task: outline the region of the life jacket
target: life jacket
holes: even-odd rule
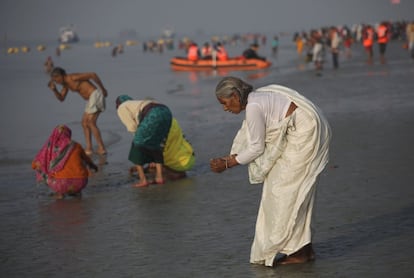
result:
[[[199,56],[198,58],[198,47],[195,45],[191,45],[188,50],[187,59],[191,61],[195,61],[198,60]]]
[[[388,41],[388,28],[384,25],[382,24],[378,26],[377,31],[377,39],[378,43],[387,43]]]
[[[224,47],[218,47],[217,50],[217,59],[220,61],[224,61],[228,59],[228,56],[227,52]]]
[[[364,33],[363,38],[363,46],[365,47],[369,47],[373,45],[374,37],[374,33],[372,29],[373,28],[367,28]]]
[[[202,56],[208,56],[212,55],[212,48],[209,46],[203,46],[202,50],[201,51]]]

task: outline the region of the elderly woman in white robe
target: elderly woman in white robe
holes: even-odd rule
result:
[[[245,110],[245,119],[233,142],[230,155],[211,159],[210,166],[213,172],[220,173],[239,164],[248,166],[250,184],[263,183],[262,195],[256,224],[254,241],[251,248],[250,263],[268,265],[302,263],[314,260],[311,235],[311,223],[317,178],[328,162],[328,155],[331,132],[329,125],[319,108],[299,93],[289,88],[277,85],[271,85],[254,90],[251,85],[236,77],[226,77],[219,82],[216,88],[216,96],[225,111],[237,114]]]

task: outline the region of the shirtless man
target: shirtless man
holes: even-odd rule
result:
[[[89,155],[93,154],[91,134],[93,134],[98,145],[97,153],[103,155],[107,153],[102,139],[100,131],[96,124],[99,114],[105,110],[105,99],[107,96],[107,92],[100,79],[97,74],[92,72],[88,73],[79,73],[67,74],[64,69],[57,67],[51,71],[51,79],[47,85],[51,89],[58,100],[63,102],[68,94],[69,90],[79,93],[81,97],[87,101],[86,107],[82,119],[82,125],[86,141],[86,145],[85,152]],[[60,92],[56,89],[56,84],[63,86]],[[96,85],[92,84],[91,79]]]

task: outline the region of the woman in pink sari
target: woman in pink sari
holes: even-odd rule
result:
[[[55,198],[62,199],[66,194],[71,195],[80,194],[81,190],[87,185],[89,173],[87,166],[97,172],[98,169],[89,156],[87,156],[81,145],[71,139],[71,130],[65,125],[58,125],[52,132],[49,138],[36,156],[32,163],[32,167],[36,172],[37,182],[45,181],[51,189],[55,192]]]

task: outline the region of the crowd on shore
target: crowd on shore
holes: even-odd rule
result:
[[[162,53],[166,51],[181,50],[189,60],[208,59],[226,60],[230,58],[254,58],[264,60],[269,59],[260,53],[269,47],[271,51],[272,58],[276,59],[279,54],[280,38],[291,36],[292,40],[292,47],[296,48],[299,59],[307,63],[313,63],[317,75],[321,75],[329,57],[331,55],[332,67],[338,70],[341,59],[352,59],[352,50],[355,45],[361,45],[365,48],[367,64],[372,64],[374,60],[374,54],[378,51],[379,60],[382,64],[386,63],[386,54],[387,44],[392,41],[401,42],[402,50],[408,52],[407,56],[414,60],[414,21],[404,20],[401,21],[385,21],[378,23],[365,23],[355,24],[350,27],[346,25],[336,26],[327,26],[289,33],[285,32],[275,32],[270,40],[266,34],[258,32],[249,32],[238,34],[218,36],[212,36],[208,39],[201,42],[185,36],[179,39],[175,37],[141,41],[143,53]],[[109,51],[113,57],[128,51],[130,47],[138,45],[138,41],[132,42],[128,40],[124,43],[118,43]],[[8,55],[30,52],[31,47],[26,44],[20,52],[18,47],[5,48]],[[56,49],[54,56],[58,57],[75,46],[60,45]],[[50,64],[54,63],[50,54],[45,62],[45,72],[50,73],[51,68]],[[244,52],[232,53],[231,49],[237,46],[245,46]],[[43,52],[47,49],[46,45],[36,46],[38,52]]]
[[[377,43],[380,61],[384,65],[386,62],[386,54],[387,44],[391,41],[402,41],[402,48],[408,51],[410,57],[414,59],[414,21],[410,22],[403,21],[399,22],[394,22],[385,21],[375,24],[355,24],[350,28],[346,26],[334,26],[317,29],[312,29],[308,32],[296,32],[293,37],[297,52],[300,57],[304,55],[307,62],[313,61],[318,76],[323,69],[326,58],[326,53],[330,52],[332,56],[333,69],[339,69],[339,61],[338,57],[341,49],[344,49],[345,58],[348,59],[352,57],[352,44],[360,44],[364,47],[366,54],[366,61],[369,65],[373,63],[374,50],[373,48]]]
[[[339,68],[339,54],[344,55],[343,58],[348,59],[352,58],[352,47],[359,44],[364,47],[366,54],[366,60],[367,64],[372,64],[374,57],[374,48],[378,45],[379,60],[382,64],[386,63],[386,54],[387,44],[392,41],[397,41],[401,42],[403,50],[408,52],[407,57],[414,59],[414,21],[383,21],[383,22],[372,24],[365,23],[355,24],[350,27],[346,25],[338,26],[327,26],[319,28],[313,28],[307,31],[294,32],[292,37],[293,43],[300,59],[313,64],[317,75],[321,75],[330,54],[334,70]],[[177,41],[177,48],[182,50],[186,55],[187,59],[194,61],[202,59],[208,59],[227,60],[230,56],[227,49],[239,45],[246,45],[246,50],[233,57],[246,58],[255,58],[264,60],[267,58],[258,54],[259,48],[267,47],[268,38],[267,35],[260,33],[248,33],[240,35],[238,34],[231,36],[214,36],[201,44],[195,40],[185,37]],[[289,36],[293,34],[287,33],[280,33],[272,36],[270,48],[272,57],[277,58],[280,42],[278,37]],[[152,42],[149,49],[145,43],[144,51],[161,52],[165,47],[155,42]],[[172,42],[168,49],[174,49],[174,42]]]

